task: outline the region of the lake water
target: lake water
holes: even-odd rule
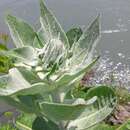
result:
[[[97,15],[97,14],[101,13],[102,37],[97,48],[98,51],[103,55],[105,55],[109,53],[110,58],[116,63],[121,62],[130,65],[130,1],[128,0],[46,0],[46,3],[49,8],[52,9],[57,18],[60,22],[63,27],[66,31],[71,27],[79,26],[84,27],[90,23]],[[39,9],[38,0],[0,0],[0,32],[8,32],[8,29],[6,25],[5,26],[4,18],[7,13],[10,13],[25,19],[27,21],[31,24],[36,26],[38,22],[39,16]],[[10,47],[12,46],[11,44]]]

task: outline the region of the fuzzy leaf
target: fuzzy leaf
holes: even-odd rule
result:
[[[45,119],[42,117],[37,117],[34,121],[32,126],[32,130],[59,130],[58,126],[53,122],[49,120]]]
[[[61,40],[62,44],[63,42],[67,49],[68,47],[69,49],[69,45],[68,40],[65,33],[55,17],[51,12],[51,11],[48,10],[42,0],[40,0],[40,4],[41,14],[40,20],[42,29],[41,31],[41,35],[43,38],[41,39],[44,39],[44,43],[48,43],[49,42],[53,39]]]
[[[41,94],[48,93],[51,91],[52,91],[56,88],[54,87],[53,87],[43,83],[44,82],[39,82],[31,85],[23,76],[18,69],[14,68],[9,70],[9,74],[7,75],[1,76],[0,79],[0,96],[4,96],[17,95],[25,95],[41,93]],[[31,73],[29,75],[31,76]],[[30,78],[31,79],[32,77],[30,77]],[[28,77],[27,79],[29,79]],[[13,90],[12,88],[13,86]]]
[[[29,70],[23,67],[19,67],[18,69],[19,71],[23,76],[30,84],[34,84],[40,82],[41,82],[41,80],[37,74],[32,71]]]
[[[35,50],[33,50],[35,49],[29,46],[23,46],[25,47],[13,49],[9,51],[6,51],[0,52],[2,55],[6,55],[10,57],[15,58],[15,61],[14,61],[16,64],[21,63],[26,64],[31,66],[35,66],[38,62],[37,58],[37,54]]]
[[[55,63],[60,64],[59,62],[64,59],[65,55],[65,50],[64,46],[61,42],[60,40],[52,39],[48,45],[46,44],[45,48],[43,48],[44,50],[43,60],[42,58],[43,62],[43,66],[45,67],[48,67],[54,65]]]
[[[110,88],[105,86],[99,86],[101,87],[96,87],[89,90],[86,96],[88,98],[86,99],[93,97],[93,96],[97,96],[98,99],[97,100],[93,105],[94,106],[86,108],[84,112],[75,120],[70,122],[68,126],[68,129],[76,128],[73,130],[84,130],[84,129],[86,130],[90,128],[94,125],[100,122],[106,118],[113,110],[115,107],[116,103],[116,99],[114,91]]]
[[[1,96],[0,94],[0,99],[1,99],[5,102],[12,106],[13,106],[18,109],[27,113],[34,113],[35,112],[35,108],[33,107],[29,107],[18,101],[14,98],[13,97],[5,96]]]
[[[33,95],[32,94],[30,95],[23,95],[19,93],[19,95],[17,95],[17,99],[18,99],[20,104],[21,104],[27,108],[30,109],[30,112],[37,113],[39,113],[39,109],[37,101],[42,99],[42,97],[41,96],[37,94]]]
[[[31,26],[26,23],[22,20],[10,15],[8,15],[6,19],[11,35],[12,38],[16,47],[18,48],[19,47],[23,47],[28,45],[32,46],[33,44],[34,39],[35,37],[35,33],[34,31],[31,27]]]
[[[81,79],[84,75],[86,73],[90,71],[93,66],[93,64],[94,66],[96,62],[97,62],[99,58],[100,57],[96,58],[93,62],[88,65],[87,65],[84,67],[79,67],[79,70],[76,71],[72,73],[71,72],[69,73],[65,73],[61,78],[57,80],[57,86],[63,86],[71,83],[75,80],[78,81],[76,80],[77,78],[79,82],[80,79],[81,81]]]
[[[78,41],[82,34],[83,33],[81,28],[74,28],[70,29],[66,34],[70,45],[70,49],[74,43]]]
[[[42,102],[40,103],[40,107],[43,113],[52,120],[54,121],[69,120],[73,120],[77,118],[83,111],[86,107],[92,104],[95,100],[94,101],[92,97],[91,99],[86,102],[84,101],[86,100],[76,99],[72,104],[72,100],[70,100],[70,103],[68,100],[68,104],[64,103],[56,103],[46,102]]]
[[[40,31],[41,29],[36,33],[35,32],[35,37],[33,42],[33,46],[36,46],[34,47],[41,49],[39,48],[43,48],[45,44],[44,41],[43,37],[42,36],[42,32]]]
[[[1,96],[5,96],[10,95],[16,92],[26,88],[30,88],[31,86],[23,77],[20,73],[16,68],[11,69],[9,71],[9,75],[7,75],[0,77],[0,94]],[[13,86],[13,90],[12,88]]]
[[[100,23],[99,22],[100,16],[98,15],[96,19],[91,23],[93,24],[89,24],[91,25],[85,30],[83,34],[78,41],[78,47],[83,49],[86,48],[88,50],[90,50],[93,44],[98,37],[99,37],[100,33]]]
[[[95,47],[99,38],[100,34],[100,28],[99,19],[100,17],[98,16],[92,23],[88,28],[89,29],[86,29],[76,44],[76,46],[73,53],[74,53],[74,56],[72,58],[72,66],[76,64],[87,64],[91,62],[93,57],[93,53],[95,49]]]
[[[95,64],[97,62],[98,58],[96,58],[91,64],[87,65],[83,68],[82,67],[77,71],[74,72],[76,73],[68,73],[62,74],[64,75],[60,77],[56,82],[56,84],[57,88],[52,93],[54,96],[55,98],[55,95],[59,94],[61,102],[62,101],[63,101],[67,93],[74,88],[76,82],[79,82],[81,80],[85,73],[89,72]]]

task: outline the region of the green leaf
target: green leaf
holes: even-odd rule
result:
[[[35,101],[37,98],[36,99],[37,95],[19,95],[17,96],[20,101],[21,102],[28,106],[28,107],[32,108],[36,106]]]
[[[60,40],[52,39],[48,45],[47,43],[45,47],[44,45],[44,55],[42,60],[43,62],[43,66],[45,67],[49,67],[55,64],[56,62],[59,66],[61,60],[65,59],[65,51],[66,53],[64,46],[61,42]]]
[[[117,126],[113,126],[103,123],[99,123],[101,124],[98,124],[95,126],[91,128],[85,130],[116,130]]]
[[[42,117],[37,117],[34,121],[32,126],[32,130],[59,130],[58,126],[53,122],[47,119],[45,119]]]
[[[55,86],[50,86],[50,84],[44,83],[44,81],[39,82],[38,80],[35,84],[37,77],[33,77],[35,76],[31,73],[29,73],[28,76],[31,76],[26,79],[25,78],[27,75],[25,75],[24,71],[21,71],[21,72],[17,69],[15,68],[13,68],[9,70],[9,74],[8,75],[4,75],[0,77],[0,96],[4,96],[17,95],[27,95],[31,94],[31,95],[40,93],[44,95],[46,92],[46,94],[49,93],[55,89]],[[34,84],[29,84],[32,83],[31,79],[34,79]],[[13,86],[13,90],[12,88]]]
[[[13,66],[12,60],[8,57],[4,55],[1,55],[0,53],[0,73],[7,73],[9,69]],[[6,46],[4,44],[0,44],[0,52],[3,51],[7,51],[8,50]]]
[[[14,58],[15,58],[14,63],[18,64],[23,63],[21,64],[26,64],[30,66],[34,66],[37,65],[38,61],[38,57],[36,52],[35,49],[29,46],[23,46],[25,47],[13,49],[9,51],[6,51],[0,52],[2,55],[8,56]]]
[[[8,50],[6,46],[6,45],[0,43],[0,51],[3,50]]]
[[[78,64],[87,64],[91,62],[93,57],[93,53],[95,49],[95,47],[99,38],[100,34],[100,26],[99,21],[100,17],[98,16],[92,23],[88,28],[89,29],[86,29],[76,44],[76,46],[73,53],[74,53],[72,58],[72,62],[71,64],[72,66]]]
[[[21,112],[21,114],[17,119],[17,121],[31,128],[32,128],[32,124],[35,119],[37,116],[34,114],[27,113],[23,112]]]
[[[84,130],[84,129],[86,130],[90,128],[103,120],[112,112],[115,107],[117,103],[116,97],[114,91],[109,87],[103,86],[99,86],[101,87],[96,87],[89,90],[86,96],[87,99],[89,99],[93,97],[94,96],[96,96],[98,98],[91,107],[86,108],[82,114],[75,120],[70,122],[68,126],[68,129],[76,128],[73,130]]]
[[[130,130],[130,120],[128,120],[118,128],[115,130]]]
[[[64,75],[62,76],[55,82],[57,87],[56,87],[55,91],[52,92],[52,93],[54,96],[55,98],[55,95],[59,95],[61,101],[63,101],[67,93],[75,87],[75,83],[79,82],[85,74],[86,73],[90,71],[95,64],[99,58],[99,57],[95,59],[91,64],[87,65],[86,66],[82,68],[81,66],[80,69],[72,73],[71,72],[69,73],[62,74]]]
[[[7,73],[9,69],[13,66],[11,59],[8,57],[0,55],[0,73]]]
[[[31,84],[33,84],[38,83],[42,81],[36,73],[31,70],[29,70],[24,67],[19,67],[18,69],[19,71],[26,80]]]
[[[68,40],[65,33],[55,17],[51,12],[52,11],[49,11],[45,5],[42,0],[40,0],[40,5],[41,15],[40,19],[41,25],[42,30],[40,30],[41,34],[40,34],[43,38],[41,39],[44,39],[44,43],[48,43],[49,42],[53,39],[56,39],[61,41],[66,47],[67,48],[69,48],[69,45]]]
[[[78,81],[82,79],[81,78],[85,75],[84,74],[90,71],[93,66],[93,64],[94,66],[97,61],[98,61],[99,57],[94,60],[93,61],[93,62],[88,65],[87,65],[84,67],[79,67],[79,70],[76,71],[71,73],[70,71],[70,73],[66,73],[62,76],[61,77],[61,78],[57,80],[57,86],[66,86],[76,80],[76,82],[78,78]]]
[[[37,48],[43,48],[45,44],[44,41],[44,40],[41,35],[43,33],[39,31],[36,33],[35,32],[35,37],[33,42],[33,46],[35,46]]]
[[[80,99],[73,100],[73,103],[72,102],[72,100],[70,100],[68,99],[67,103],[61,103],[45,102],[41,102],[40,105],[41,110],[45,116],[46,116],[52,120],[56,122],[56,121],[69,120],[73,120],[77,118],[84,110],[85,108],[89,106],[95,101],[95,97],[92,98],[85,102],[85,101],[86,100]]]
[[[34,31],[31,27],[31,26],[26,23],[22,20],[10,15],[8,15],[6,19],[11,35],[12,38],[16,47],[18,48],[19,47],[23,47],[27,45],[32,46],[33,46],[33,42],[35,37],[35,33]]]
[[[70,45],[70,49],[74,43],[78,41],[81,36],[83,32],[81,28],[74,28],[70,29],[66,34]]]
[[[21,130],[32,130],[32,129],[25,125],[17,121],[16,122],[16,127]]]
[[[32,94],[33,95],[34,94],[38,94],[38,93],[43,95],[48,94],[55,90],[55,86],[49,86],[49,84],[46,84],[42,82],[37,83],[30,86],[32,87],[25,89],[24,89],[16,93],[16,95],[20,94],[21,92],[21,95],[25,95]]]
[[[85,30],[83,34],[78,41],[78,47],[82,48],[82,49],[86,48],[86,49],[90,50],[95,41],[96,39],[97,41],[97,39],[100,35],[100,24],[99,19],[100,21],[100,15],[98,15],[96,19],[91,23],[93,24],[89,24],[91,25]]]
[[[30,107],[29,107],[26,105],[17,100],[15,97],[10,97],[12,96],[8,97],[10,96],[1,96],[0,94],[0,99],[1,99],[8,104],[15,107],[16,108],[27,113],[34,113],[35,112],[35,108],[33,107],[34,108]]]
[[[0,77],[0,96],[4,96],[11,95],[23,89],[26,89],[31,87],[31,86],[23,77],[19,71],[15,68],[9,70],[9,75],[5,75]],[[13,90],[12,88],[13,86]]]
[[[44,100],[43,99],[40,95],[37,94],[33,95],[23,95],[19,93],[19,95],[17,97],[18,100],[20,104],[21,104],[27,108],[30,109],[31,112],[38,114],[40,113],[40,110],[38,104],[38,100],[42,100],[40,99]]]

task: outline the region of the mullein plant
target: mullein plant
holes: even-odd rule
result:
[[[13,61],[13,66],[10,70],[9,68],[8,73],[0,75],[0,98],[24,112],[35,114],[36,118],[32,124],[32,128],[28,128],[23,125],[15,125],[18,126],[23,127],[23,129],[41,130],[88,130],[93,128],[93,126],[97,124],[106,118],[113,110],[117,102],[115,94],[111,88],[106,86],[98,86],[88,90],[84,98],[78,98],[73,95],[72,91],[76,84],[78,84],[84,75],[84,74],[88,73],[95,64],[100,57],[93,57],[93,53],[95,49],[98,40],[100,36],[100,15],[92,22],[88,28],[83,31],[79,28],[72,29],[66,33],[64,31],[53,14],[47,8],[42,0],[40,0],[40,9],[41,13],[40,20],[41,27],[37,32],[29,25],[26,22],[11,15],[8,15],[6,19],[14,44],[16,48],[9,50],[1,50],[0,55],[9,56]]]

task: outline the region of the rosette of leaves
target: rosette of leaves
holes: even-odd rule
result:
[[[97,61],[99,57],[93,59],[93,53],[95,49],[96,44],[100,36],[100,31],[99,16],[93,21],[87,29],[82,32],[80,28],[72,29],[66,34],[60,25],[55,17],[51,12],[45,5],[42,0],[40,2],[40,8],[41,12],[40,21],[41,25],[40,29],[36,31],[29,25],[24,21],[8,14],[6,21],[9,27],[10,32],[16,48],[6,51],[0,51],[1,55],[5,55],[15,59],[14,62],[14,67],[9,70],[9,73],[0,77],[0,98],[4,100],[8,103],[25,112],[32,113],[37,116],[32,125],[32,130],[85,130],[90,128],[101,121],[105,119],[113,110],[116,104],[116,99],[115,94],[111,88],[106,86],[102,86],[91,89],[87,92],[85,98],[75,98],[71,92],[75,85],[81,80],[85,73],[89,72],[93,66]],[[20,127],[24,127],[21,124]]]

